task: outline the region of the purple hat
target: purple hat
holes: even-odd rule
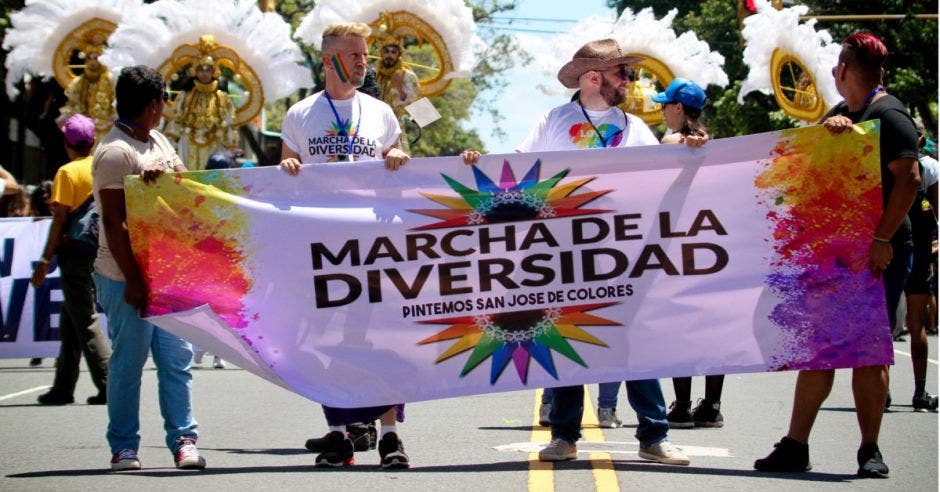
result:
[[[94,145],[96,135],[95,132],[95,126],[93,120],[86,116],[81,114],[74,114],[66,120],[60,128],[68,145],[72,147],[79,147]]]

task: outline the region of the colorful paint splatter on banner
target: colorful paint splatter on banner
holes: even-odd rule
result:
[[[879,122],[865,122],[853,131],[833,137],[821,126],[785,132],[755,181],[760,204],[768,209],[766,216],[772,231],[770,264],[773,272],[766,282],[782,301],[771,312],[770,319],[781,331],[782,342],[777,353],[770,355],[771,367],[778,370],[853,366],[852,360],[891,359],[890,333],[881,280],[863,274],[869,270],[868,255],[872,234],[881,216],[882,206],[880,159],[877,145],[880,132]],[[870,309],[844,309],[860,302]],[[884,326],[885,330],[872,330],[871,326]]]
[[[184,311],[198,306],[192,303],[206,300],[216,314],[234,328],[245,328],[251,315],[247,312],[243,300],[251,287],[251,276],[245,263],[251,252],[242,250],[247,246],[250,227],[248,216],[232,197],[246,192],[234,174],[217,171],[204,171],[161,176],[154,184],[144,185],[138,178],[126,178],[125,187],[128,194],[135,194],[134,200],[128,200],[128,214],[140,218],[129,225],[133,248],[150,289],[147,315],[156,315]]]

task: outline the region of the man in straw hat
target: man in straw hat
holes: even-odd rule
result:
[[[630,85],[629,66],[641,60],[638,56],[623,56],[617,42],[611,38],[588,42],[575,53],[573,59],[562,67],[558,74],[559,81],[566,87],[579,89],[580,93],[573,101],[553,109],[543,117],[516,151],[522,152],[589,149],[651,145],[658,145],[658,140],[640,118],[626,113],[616,106],[625,101],[625,90]],[[638,417],[637,437],[640,442],[639,457],[667,464],[688,465],[690,460],[667,440],[668,425],[665,402],[658,379],[626,382],[628,398]],[[538,454],[541,461],[573,460],[577,454],[576,442],[579,438],[583,410],[584,386],[553,388],[550,417],[552,442]]]

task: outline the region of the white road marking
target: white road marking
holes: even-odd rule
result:
[[[0,401],[15,398],[24,395],[40,391],[50,388],[52,386],[46,385],[44,386],[40,386],[18,392],[6,395],[0,396]]]
[[[913,356],[909,353],[895,349],[894,352],[908,357],[912,357]],[[939,365],[937,360],[928,358],[927,361],[935,365]]]
[[[639,442],[597,441],[582,441],[577,442],[578,453],[604,452],[614,454],[637,454]],[[732,457],[729,450],[724,448],[672,444],[681,449],[687,456],[728,457]],[[548,443],[532,442],[518,442],[492,447],[499,452],[515,452],[536,453],[545,447]]]

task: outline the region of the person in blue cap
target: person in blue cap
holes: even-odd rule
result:
[[[692,147],[702,146],[709,138],[707,130],[701,121],[701,115],[707,98],[703,89],[693,81],[682,78],[675,78],[664,91],[652,96],[652,100],[661,104],[665,123],[670,132],[662,138],[661,143],[666,144],[684,143]],[[722,427],[724,423],[720,408],[720,402],[724,379],[724,375],[708,375],[705,381],[705,397],[699,401],[695,409],[691,409],[691,377],[672,378],[676,400],[671,404],[667,417],[670,428]]]
[[[671,132],[662,139],[661,143],[684,143],[691,147],[697,147],[703,145],[709,138],[706,130],[700,119],[707,97],[703,89],[693,81],[682,78],[675,78],[663,92],[653,95],[651,99],[655,102],[662,104],[662,109],[666,125]]]

